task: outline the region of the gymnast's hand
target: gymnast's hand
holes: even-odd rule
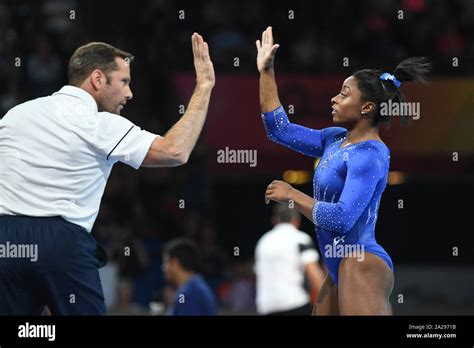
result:
[[[197,85],[201,87],[208,86],[212,88],[215,83],[215,75],[213,65],[209,53],[209,49],[208,44],[204,41],[202,36],[196,33],[192,34],[192,46],[194,58],[194,64],[196,72],[196,81]]]
[[[279,46],[278,44],[273,44],[273,40],[272,27],[268,27],[262,34],[262,41],[258,40],[256,42],[257,52],[258,50],[257,59],[257,67],[260,73],[269,71],[269,70],[273,69],[274,58],[277,50]]]
[[[267,186],[265,194],[265,201],[267,205],[271,200],[281,203],[287,204],[291,199],[291,194],[293,190],[294,190],[292,186],[283,181],[275,180]]]

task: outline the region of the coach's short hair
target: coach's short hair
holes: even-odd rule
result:
[[[274,205],[273,212],[273,218],[277,219],[281,222],[290,222],[296,218],[300,217],[300,215],[296,207],[290,208],[289,205],[285,204],[278,204],[278,203]]]
[[[118,57],[125,59],[130,63],[134,60],[134,56],[131,54],[106,43],[100,42],[92,42],[78,48],[70,58],[68,68],[69,85],[78,86],[96,69],[100,69],[107,77],[107,84],[109,81],[108,74],[113,71],[118,70],[118,66],[115,60]]]
[[[197,245],[192,241],[188,239],[184,238],[180,238],[169,241],[165,246],[163,253],[170,259],[177,259],[180,263],[183,269],[194,272],[198,273],[201,269],[201,254],[199,249]]]

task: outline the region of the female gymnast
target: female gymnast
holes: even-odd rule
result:
[[[300,212],[314,223],[320,251],[329,271],[324,281],[313,311],[317,315],[392,315],[389,299],[394,283],[393,265],[389,255],[375,240],[374,232],[381,196],[386,186],[389,168],[390,152],[379,136],[379,125],[389,120],[390,116],[381,115],[380,109],[383,102],[399,103],[405,101],[400,89],[400,83],[409,81],[424,82],[424,75],[430,71],[430,63],[425,58],[408,58],[398,65],[393,74],[367,69],[358,71],[344,81],[340,93],[331,99],[333,123],[338,126],[317,130],[290,123],[278,97],[273,62],[279,45],[273,43],[272,27],[268,27],[263,33],[261,42],[257,40],[257,66],[260,73],[260,103],[264,125],[269,139],[306,155],[321,158],[313,179],[313,197],[308,196],[282,181],[274,181],[266,188],[265,199],[267,203],[271,200],[286,204],[292,202]]]

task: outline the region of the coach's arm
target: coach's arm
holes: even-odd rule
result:
[[[181,165],[187,163],[189,157],[194,147],[204,125],[207,114],[211,93],[215,83],[215,76],[212,62],[210,58],[208,45],[199,34],[194,33],[192,37],[192,43],[196,76],[196,86],[190,101],[186,112],[176,124],[162,137],[157,137],[153,142],[142,164],[142,167],[172,167]]]

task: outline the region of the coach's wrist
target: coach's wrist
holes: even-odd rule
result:
[[[273,77],[275,76],[275,72],[273,64],[272,66],[265,69],[263,69],[259,71],[261,76],[268,76]]]
[[[206,90],[212,90],[215,84],[215,82],[209,81],[206,81],[202,82],[198,82],[196,83],[196,87],[197,89]]]

